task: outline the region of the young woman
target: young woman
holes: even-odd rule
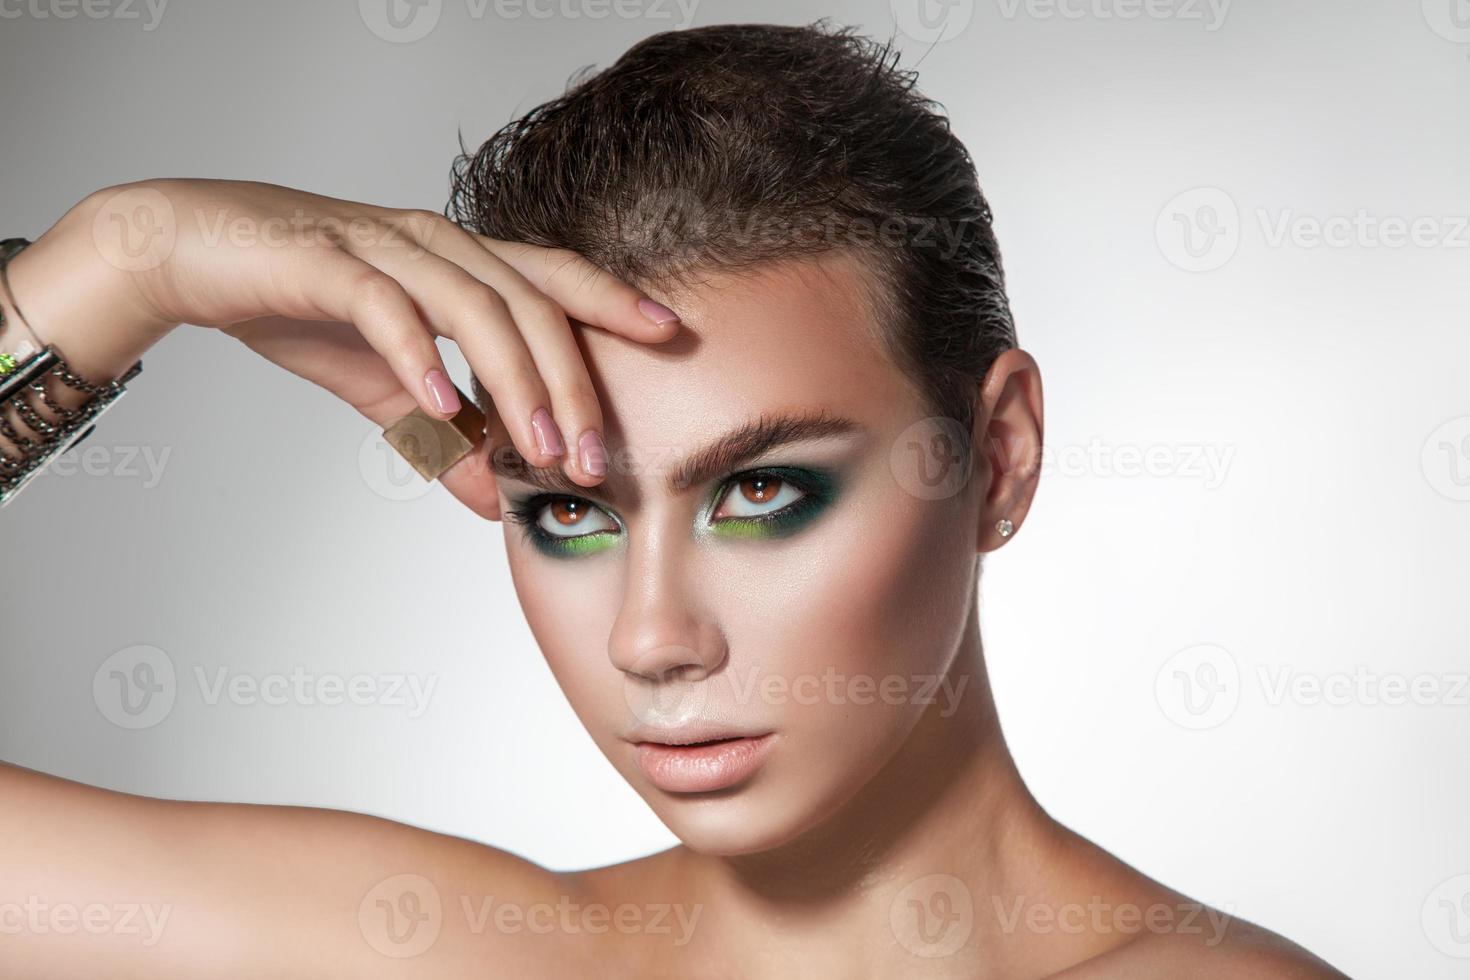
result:
[[[487,437],[438,478],[479,517],[508,520],[506,546],[518,598],[556,678],[597,745],[683,844],[636,861],[556,874],[500,850],[366,816],[330,810],[154,800],[92,788],[11,767],[0,771],[0,977],[817,977],[1325,977],[1342,975],[1291,942],[1155,882],[1051,819],[1028,791],[1008,754],[986,679],[976,598],[981,559],[1021,529],[1036,486],[1044,417],[1038,366],[1016,343],[989,212],[968,153],[885,47],[822,23],[811,27],[721,26],[653,36],[458,161],[450,220],[238,181],[152,180],[95,192],[9,263],[8,331],[28,326],[85,380],[115,379],[179,323],[211,324],[386,426],[416,410],[439,421],[467,411],[445,373],[433,338],[456,342],[473,370]],[[114,913],[135,904],[131,930]]]

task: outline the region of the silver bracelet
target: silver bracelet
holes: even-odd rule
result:
[[[54,345],[42,345],[28,326],[11,292],[5,270],[10,259],[30,243],[24,239],[8,239],[0,243],[0,288],[29,336],[16,341],[7,339],[5,309],[0,305],[0,432],[15,448],[11,453],[0,447],[0,508],[11,500],[56,457],[76,446],[95,429],[95,420],[125,392],[125,385],[143,369],[139,359],[119,379],[94,384],[76,375]],[[56,402],[46,386],[53,377],[65,386],[91,396],[76,407],[67,408]],[[41,405],[53,416],[49,420],[37,410]],[[15,421],[7,414],[13,408]],[[21,425],[32,434],[22,434]]]

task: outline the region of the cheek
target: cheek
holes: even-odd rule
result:
[[[593,723],[608,696],[621,699],[615,671],[609,660],[605,642],[616,614],[616,590],[605,562],[578,559],[552,560],[538,554],[530,546],[507,540],[508,561],[515,590],[529,627],[553,675],[576,713],[595,734]]]
[[[826,680],[807,682],[817,697],[791,698],[775,709],[790,723],[830,726],[833,738],[869,749],[918,716],[927,682],[948,670],[966,625],[975,557],[973,522],[965,522],[959,501],[924,502],[888,486],[874,492],[871,501],[848,500],[845,515],[788,556],[768,591],[748,596],[741,630],[731,637],[734,654],[746,651],[764,674],[779,674],[790,685],[800,677]]]

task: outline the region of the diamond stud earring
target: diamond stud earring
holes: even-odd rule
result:
[[[1013,531],[1013,524],[1008,518],[1001,518],[996,525],[996,529],[1002,538],[1008,538]]]

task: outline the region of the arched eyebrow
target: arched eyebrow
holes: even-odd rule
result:
[[[861,424],[850,418],[831,414],[824,408],[797,412],[764,413],[758,418],[740,425],[686,456],[668,470],[664,483],[668,493],[676,494],[734,470],[754,458],[773,449],[793,442],[862,430]],[[491,454],[492,468],[496,475],[569,496],[593,498],[618,504],[617,465],[611,465],[609,475],[596,487],[586,487],[571,480],[560,467],[531,467],[513,447],[506,445]],[[609,463],[614,463],[617,457],[613,452]]]

